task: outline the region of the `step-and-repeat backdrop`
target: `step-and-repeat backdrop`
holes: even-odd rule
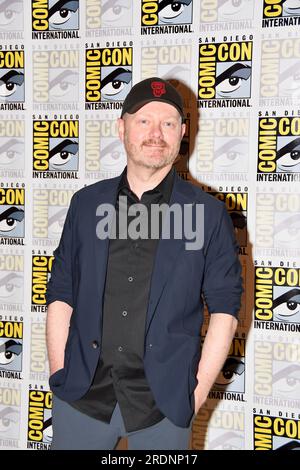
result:
[[[52,436],[51,418],[52,398],[48,383],[49,373],[45,341],[45,293],[53,259],[53,251],[58,243],[71,195],[83,186],[120,174],[126,163],[126,157],[117,135],[116,120],[119,116],[124,98],[134,83],[151,75],[170,79],[183,95],[187,114],[187,128],[176,167],[181,176],[199,185],[226,204],[239,241],[245,288],[239,326],[226,362],[194,424],[191,440],[191,449],[292,449],[300,447],[300,216],[300,0],[135,0],[130,2],[123,0],[0,0],[0,369],[0,447],[4,449],[49,449]]]

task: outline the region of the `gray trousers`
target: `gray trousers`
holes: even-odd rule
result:
[[[116,406],[109,424],[90,417],[74,408],[53,394],[52,420],[53,430],[53,437],[51,450],[113,450],[122,436],[128,438],[128,450],[188,450],[192,422],[189,428],[182,428],[175,425],[166,418],[154,425],[141,430],[127,433],[125,429],[121,413],[118,404]]]

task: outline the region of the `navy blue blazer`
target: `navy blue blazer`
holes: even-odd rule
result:
[[[183,180],[176,174],[170,204],[204,204],[204,246],[198,250],[185,250],[185,239],[159,239],[154,262],[146,320],[144,351],[144,363],[145,373],[158,407],[165,416],[178,426],[187,427],[194,413],[194,390],[197,384],[196,377],[201,348],[200,332],[203,320],[203,297],[210,313],[227,313],[236,317],[239,311],[242,288],[241,271],[232,223],[223,203],[209,195],[197,187]],[[109,203],[115,205],[120,177],[95,183],[76,192],[72,198],[59,245],[54,252],[55,257],[47,292],[47,304],[57,300],[67,302],[73,309],[65,352],[64,367],[53,374],[49,380],[52,391],[63,400],[72,401],[80,398],[89,390],[101,352],[102,326],[102,313],[109,240],[101,240],[96,237],[96,225],[99,221],[96,210],[100,203]]]

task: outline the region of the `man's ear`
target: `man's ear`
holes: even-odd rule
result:
[[[119,137],[122,142],[124,142],[124,138],[125,124],[124,119],[120,118],[119,117],[117,121],[118,131]]]
[[[184,122],[182,125],[181,133],[181,137],[182,139],[184,135],[186,130],[186,125]]]

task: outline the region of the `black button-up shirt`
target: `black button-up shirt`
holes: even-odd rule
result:
[[[89,390],[85,396],[70,404],[82,412],[95,418],[109,423],[116,403],[119,403],[126,430],[129,432],[145,428],[158,422],[164,417],[156,406],[155,401],[145,376],[143,362],[145,337],[144,336],[151,278],[158,239],[142,238],[136,240],[131,238],[123,238],[119,236],[123,231],[127,230],[135,216],[128,216],[126,225],[120,229],[118,222],[120,216],[127,216],[128,208],[138,202],[150,208],[151,204],[169,203],[173,186],[175,170],[171,169],[169,173],[156,188],[143,193],[140,201],[131,190],[127,180],[125,168],[120,181],[116,206],[116,228],[117,238],[110,238],[103,310],[103,328],[101,354],[93,381]],[[148,222],[148,234],[151,234],[151,218],[149,213]],[[124,196],[127,196],[127,207],[124,203]],[[158,230],[160,234],[162,220]]]

